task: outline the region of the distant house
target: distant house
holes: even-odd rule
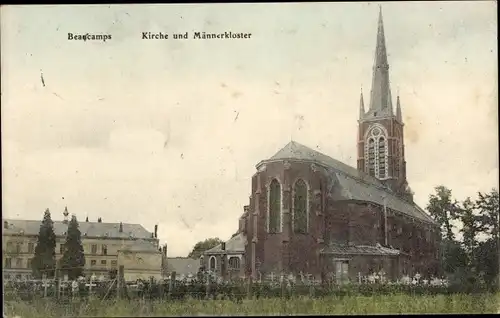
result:
[[[103,223],[99,217],[98,222],[84,221],[79,223],[85,258],[84,274],[89,275],[94,274],[98,277],[109,276],[111,271],[117,271],[120,265],[124,266],[125,280],[132,281],[139,278],[148,279],[152,276],[158,279],[161,277],[162,254],[159,249],[159,242],[156,232],[149,232],[141,224],[131,224],[119,222],[111,223]],[[29,279],[32,273],[31,266],[41,222],[40,220],[3,219],[2,240],[4,279]],[[62,257],[68,226],[68,210],[64,209],[64,221],[52,221],[56,238],[56,261]]]
[[[196,277],[200,266],[200,260],[196,259],[180,257],[173,258],[166,258],[166,267],[164,273],[165,278],[169,278],[173,271],[176,273],[176,280],[180,280],[191,277]]]
[[[221,262],[224,257],[226,261],[226,272],[229,278],[244,277],[244,260],[243,256],[245,252],[246,238],[243,232],[238,231],[238,233],[234,234],[229,240],[225,242],[225,250],[222,250],[221,243],[213,248],[208,250],[203,253],[204,257],[204,264],[206,269],[219,275],[221,275]]]

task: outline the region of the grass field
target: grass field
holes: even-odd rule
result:
[[[77,302],[64,305],[42,300],[31,303],[25,302],[9,302],[4,304],[4,313],[9,317],[18,316],[22,318],[36,317],[95,316],[107,317],[126,316],[134,316],[138,317],[151,316],[215,315],[277,315],[320,314],[384,314],[419,313],[498,313],[500,309],[500,293],[498,294],[459,295],[447,296],[443,295],[429,296],[394,295],[390,296],[356,296],[316,299],[300,298],[287,300],[281,299],[265,299],[243,300],[243,303],[238,304],[231,301],[221,300],[202,301],[198,300],[186,300],[182,302],[172,302],[116,301],[102,301],[98,299],[93,299],[86,302]]]

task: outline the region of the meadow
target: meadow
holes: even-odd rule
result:
[[[9,318],[15,315],[23,318],[36,317],[74,317],[97,316],[106,317],[129,316],[141,317],[154,316],[219,315],[265,315],[336,314],[390,314],[483,313],[498,313],[500,305],[500,293],[480,293],[476,294],[428,295],[412,295],[404,294],[361,296],[329,296],[315,299],[305,296],[293,297],[288,299],[278,298],[243,299],[241,303],[228,300],[203,300],[188,298],[184,300],[172,302],[161,300],[145,300],[141,299],[127,300],[110,299],[105,301],[93,297],[83,300],[70,301],[62,303],[47,299],[39,299],[31,301],[9,301],[4,304],[4,312]]]

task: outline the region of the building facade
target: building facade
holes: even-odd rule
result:
[[[103,223],[100,218],[97,222],[91,222],[87,220],[79,223],[85,258],[84,274],[107,278],[113,271],[117,271],[119,266],[124,265],[125,280],[135,280],[139,278],[148,279],[152,276],[156,278],[161,278],[162,257],[157,236],[157,226],[154,232],[149,232],[142,226],[138,224],[116,223]],[[31,279],[31,262],[33,258],[41,221],[29,220],[3,219],[2,240],[3,269],[4,279]],[[56,236],[56,262],[60,260],[63,254],[68,224],[68,212],[65,208],[63,221],[53,221],[53,225]]]
[[[389,81],[389,69],[382,16],[380,11],[369,107],[366,112],[362,92],[360,97],[357,149],[357,169],[293,141],[270,158],[262,161],[256,166],[257,171],[252,178],[250,201],[239,221],[238,244],[234,244],[234,252],[227,242],[227,250],[221,252],[220,247],[205,253],[208,268],[218,269],[218,258],[221,253],[226,257],[234,253],[241,255],[240,265],[244,274],[256,278],[271,274],[308,274],[317,279],[352,280],[383,270],[389,278],[395,279],[406,274],[437,275],[439,271],[439,254],[440,232],[438,226],[429,215],[413,202],[413,194],[407,183],[402,113],[399,95],[396,100],[396,110],[394,111]]]
[[[204,252],[202,261],[204,268],[210,272],[216,273],[221,276],[225,275],[224,278],[231,279],[241,278],[245,277],[246,260],[245,255],[245,250],[246,238],[244,228],[240,227],[237,233],[235,234],[226,242],[224,247],[220,244]]]

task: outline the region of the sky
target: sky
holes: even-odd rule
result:
[[[210,237],[229,238],[238,228],[238,219],[249,200],[251,181],[257,163],[272,156],[292,139],[356,167],[356,145],[360,90],[364,91],[365,105],[368,105],[375,48],[379,3],[344,3],[232,4],[46,6],[1,6],[1,76],[2,211],[5,218],[41,219],[47,207],[55,220],[62,220],[65,206],[81,220],[102,218],[103,222],[139,223],[151,231],[157,223],[160,243],[168,242],[169,256],[186,256],[197,241]],[[435,186],[446,185],[458,200],[498,186],[497,2],[435,2],[382,2],[393,101],[399,93],[405,125],[405,141],[408,180],[418,204],[424,208]],[[251,39],[217,40],[141,40],[142,31],[167,33],[220,32],[226,31],[252,33]],[[67,41],[67,34],[112,34],[111,41]]]

